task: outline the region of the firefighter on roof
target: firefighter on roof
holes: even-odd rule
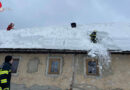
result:
[[[91,40],[93,43],[97,43],[96,36],[97,33],[95,29],[90,35],[91,39]]]

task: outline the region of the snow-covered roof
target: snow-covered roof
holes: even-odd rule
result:
[[[45,49],[56,49],[83,50],[90,50],[94,48],[98,49],[102,49],[102,47],[106,47],[109,50],[115,50],[126,51],[130,51],[130,23],[110,23],[108,24],[97,24],[81,25],[77,25],[77,28],[71,28],[70,26],[58,27],[53,27],[35,28],[17,29],[16,29],[9,31],[4,30],[0,30],[0,48],[26,48],[30,49],[33,48],[40,49],[38,48]],[[99,41],[97,44],[92,43],[90,40],[90,36],[89,36],[93,30],[96,30],[97,32],[97,37]]]

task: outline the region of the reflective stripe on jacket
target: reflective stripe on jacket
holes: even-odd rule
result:
[[[5,70],[1,70],[0,73],[0,75],[7,74],[9,74],[9,71]]]
[[[1,84],[3,84],[7,83],[7,79],[1,79]]]

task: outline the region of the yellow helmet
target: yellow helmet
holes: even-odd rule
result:
[[[93,32],[97,32],[95,29]]]

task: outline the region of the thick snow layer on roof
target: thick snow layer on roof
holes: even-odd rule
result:
[[[110,50],[117,50],[126,51],[130,51],[130,24],[128,23],[111,23],[109,24],[99,24],[81,25],[77,25],[77,28],[71,28],[70,26],[66,27],[55,27],[37,28],[32,28],[20,29],[16,29],[9,31],[4,30],[0,30],[0,48],[35,48],[54,49],[61,49],[80,50],[90,50],[94,48],[97,49],[104,49],[101,47],[104,47]],[[97,32],[97,37],[100,43],[94,44],[90,41],[90,36],[89,36],[93,30],[96,30]]]

